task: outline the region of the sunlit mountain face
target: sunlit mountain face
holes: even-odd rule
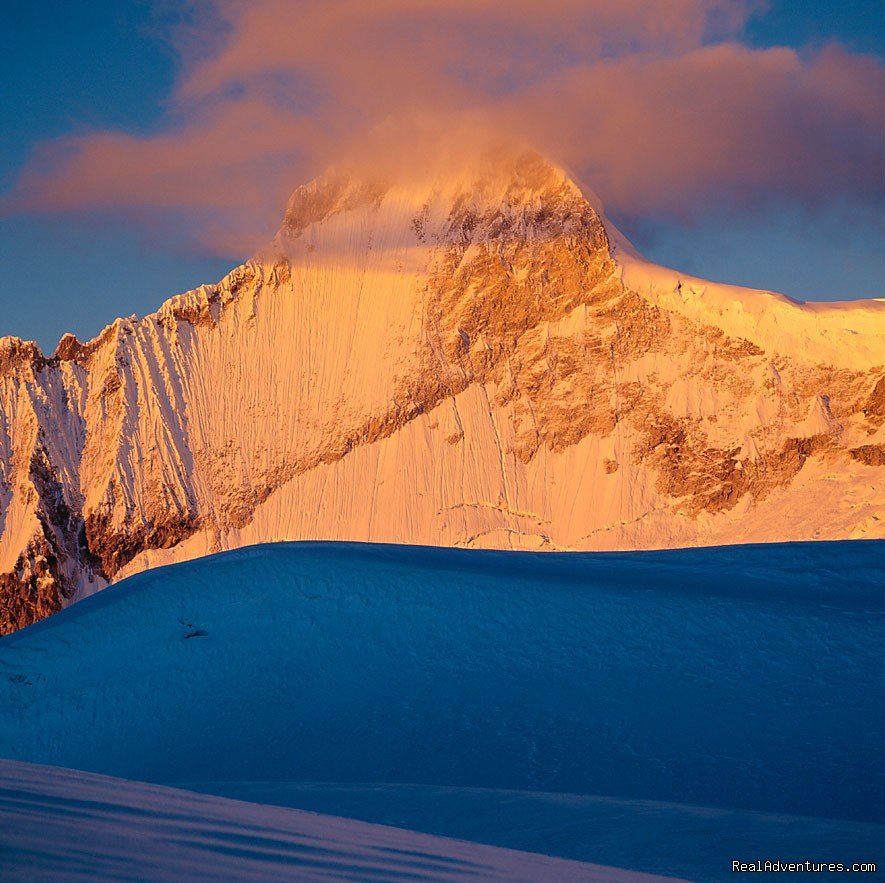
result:
[[[0,544],[5,630],[15,629],[141,569],[256,542],[305,538],[544,550],[634,549],[744,542],[881,536],[883,499],[885,303],[800,304],[778,295],[709,283],[646,262],[602,214],[595,197],[534,151],[500,150],[397,180],[336,169],[294,193],[274,242],[219,283],[175,297],[146,319],[118,319],[90,343],[66,335],[51,357],[19,339],[3,339],[0,449],[5,504]]]

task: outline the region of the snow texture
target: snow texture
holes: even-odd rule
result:
[[[416,785],[369,784],[208,782],[195,784],[195,790],[261,803],[297,807],[473,841],[612,866],[712,883],[734,883],[730,860],[745,856],[792,856],[795,861],[829,862],[840,856],[844,865],[857,860],[882,861],[885,825],[847,821],[588,795]],[[821,879],[818,874],[794,874],[789,881]]]
[[[866,541],[652,552],[557,555],[327,543],[281,544],[248,548],[139,575],[0,642],[0,756],[157,782],[242,781],[410,782],[462,787],[572,792],[864,821],[883,820],[883,543]]]
[[[473,880],[506,883],[538,883],[555,880],[564,883],[650,883],[664,878],[441,838],[362,822],[277,807],[263,806],[80,772],[0,760],[0,878],[6,883],[47,883],[143,881],[299,881],[321,883],[332,881],[427,881],[431,883],[469,883]]]

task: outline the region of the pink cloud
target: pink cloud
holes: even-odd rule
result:
[[[44,144],[25,168],[6,207],[35,211],[66,211],[95,208],[169,212],[192,219],[195,238],[228,254],[234,241],[246,250],[271,233],[290,190],[384,120],[388,131],[385,150],[406,162],[413,150],[414,118],[443,120],[438,129],[462,140],[506,133],[534,142],[579,172],[617,213],[674,212],[686,218],[711,206],[758,205],[771,198],[811,200],[882,191],[885,69],[880,61],[831,47],[805,57],[790,49],[755,50],[736,42],[756,0],[546,0],[424,0],[325,0],[220,0],[196,3],[196,26],[172,35],[182,56],[182,72],[171,98],[165,127],[150,137],[112,131],[75,136]],[[388,135],[396,120],[408,120],[399,139]]]
[[[329,2],[274,0],[251,2],[226,1],[213,7],[223,10],[231,29],[221,51],[212,59],[191,69],[179,88],[180,96],[206,96],[233,84],[253,81],[267,71],[307,69],[329,84],[347,84],[364,98],[383,82],[390,91],[377,97],[383,104],[414,92],[415,85],[448,93],[467,74],[475,73],[480,88],[508,74],[515,78],[539,75],[573,60],[638,51],[680,51],[697,45],[707,36],[733,35],[756,4],[745,0],[668,0],[667,4],[642,0],[549,0],[545,3],[523,0],[388,0],[333,0]]]
[[[590,179],[612,209],[625,213],[674,212],[685,218],[718,202],[746,206],[784,197],[812,201],[838,194],[858,195],[881,192],[885,106],[885,66],[872,58],[852,56],[834,48],[805,60],[791,49],[754,50],[735,44],[721,44],[666,58],[641,55],[571,69],[515,100],[510,110],[511,118],[525,120],[527,135],[542,142]]]

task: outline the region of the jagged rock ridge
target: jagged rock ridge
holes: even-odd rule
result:
[[[803,306],[776,295],[707,284],[643,262],[567,175],[534,153],[495,155],[464,169],[400,181],[334,172],[295,192],[273,245],[218,283],[172,298],[150,317],[117,320],[89,344],[67,334],[49,359],[32,343],[0,338],[0,631],[17,629],[121,577],[147,567],[258,541],[319,538],[510,548],[600,549],[885,535],[885,302]]]

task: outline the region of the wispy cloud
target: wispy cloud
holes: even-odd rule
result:
[[[383,122],[388,132],[402,120],[440,119],[439,135],[467,139],[495,131],[535,143],[588,180],[615,213],[634,215],[668,212],[689,219],[713,205],[756,206],[775,199],[812,202],[883,194],[882,157],[885,122],[885,67],[879,59],[852,54],[835,45],[814,51],[751,48],[740,40],[746,21],[762,4],[748,0],[549,0],[542,4],[525,0],[319,0],[200,0],[189,5],[188,23],[169,35],[182,60],[163,128],[147,137],[112,130],[82,134],[42,144],[23,172],[7,204],[30,212],[122,209],[134,213],[171,212],[188,219],[196,241],[225,254],[252,248],[272,231],[289,191]],[[412,123],[384,144],[406,162],[416,150]]]

